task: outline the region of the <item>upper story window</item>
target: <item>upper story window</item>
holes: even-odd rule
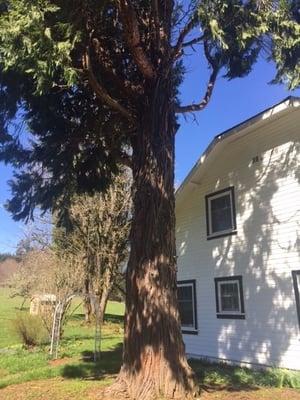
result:
[[[236,218],[235,211],[234,190],[233,186],[228,188],[208,195],[205,197],[206,203],[207,234],[208,239],[224,236],[236,233]]]
[[[244,301],[243,296],[242,277],[240,276],[233,276],[231,277],[215,278],[216,308],[217,314],[217,318],[232,318],[245,319]]]
[[[184,281],[177,281],[177,292],[179,312],[181,320],[182,333],[188,333],[197,334],[197,323],[196,300],[196,289],[195,280],[188,280]]]

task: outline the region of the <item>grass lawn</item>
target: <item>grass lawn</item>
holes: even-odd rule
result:
[[[120,367],[121,359],[121,347],[123,331],[122,324],[124,309],[124,305],[120,303],[110,302],[107,307],[106,322],[102,330],[101,357],[97,363],[92,362],[92,357],[94,346],[94,327],[82,325],[83,317],[82,306],[78,307],[66,327],[64,336],[60,348],[60,360],[50,361],[48,354],[49,347],[45,346],[39,349],[29,351],[22,348],[20,341],[13,331],[12,326],[12,321],[20,311],[21,298],[11,299],[7,289],[0,288],[0,400],[82,400],[99,398],[99,388],[112,382]],[[273,369],[264,372],[235,367],[224,366],[196,361],[190,361],[197,375],[202,392],[201,399],[206,400],[227,400],[231,399],[242,400],[264,399],[269,400],[300,400],[300,373],[295,373]],[[22,313],[28,313],[28,303]],[[79,304],[73,304],[74,309]]]

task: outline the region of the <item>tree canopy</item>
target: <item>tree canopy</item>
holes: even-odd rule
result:
[[[212,95],[218,75],[230,80],[247,75],[261,54],[275,63],[277,71],[273,81],[293,89],[300,84],[300,32],[298,0],[192,0],[188,1],[160,0],[85,0],[9,0],[1,2],[0,31],[0,120],[1,124],[0,159],[13,165],[16,172],[11,184],[12,194],[8,207],[16,219],[30,219],[36,207],[55,212],[62,217],[69,208],[72,194],[86,192],[94,193],[107,187],[122,164],[132,167],[133,183],[133,217],[130,237],[131,247],[126,280],[126,308],[123,365],[113,389],[114,393],[124,393],[132,398],[149,399],[162,396],[184,398],[195,391],[194,376],[186,360],[179,319],[176,291],[175,203],[174,192],[174,137],[178,128],[176,114],[200,111],[206,107]],[[208,66],[209,76],[205,91],[199,101],[181,105],[179,98],[179,89],[185,75],[184,58],[191,47],[197,50]],[[31,137],[23,137],[19,121],[24,121]],[[200,73],[199,82],[207,74]]]
[[[14,165],[17,169],[11,186],[13,195],[8,207],[16,219],[32,218],[36,205],[44,210],[55,207],[62,212],[71,199],[68,193],[102,190],[117,171],[117,162],[129,163],[128,144],[138,128],[139,116],[146,102],[149,79],[171,72],[170,77],[174,82],[172,104],[178,113],[201,110],[209,102],[218,74],[230,79],[247,75],[261,52],[275,62],[278,71],[273,81],[286,84],[290,88],[298,87],[300,79],[299,54],[300,50],[299,11],[296,1],[191,1],[187,6],[175,2],[171,24],[165,25],[163,7],[156,2],[138,1],[84,1],[13,0],[2,2],[0,24],[0,60],[1,70],[0,83],[1,159]],[[179,105],[177,91],[184,74],[182,60],[190,46],[201,46],[211,74],[203,101],[184,106]],[[163,30],[170,31],[170,47],[168,54],[164,54]],[[20,120],[25,120],[31,139],[21,138]],[[166,2],[166,7],[171,7],[174,2]]]

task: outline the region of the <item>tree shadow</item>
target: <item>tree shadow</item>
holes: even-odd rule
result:
[[[198,300],[197,311],[199,330],[198,335],[185,337],[187,353],[222,360],[229,360],[262,365],[277,366],[299,369],[300,364],[295,352],[299,344],[299,330],[291,270],[300,268],[300,145],[298,132],[285,116],[280,122],[274,120],[264,134],[259,133],[252,139],[247,136],[226,145],[222,153],[208,161],[207,174],[195,188],[181,208],[177,210],[177,239],[179,275],[181,279],[196,279]],[[235,189],[237,220],[237,235],[206,241],[205,195],[233,185]],[[246,316],[245,320],[217,319],[216,312],[214,277],[242,275]],[[251,158],[259,154],[259,162],[254,162]]]
[[[116,323],[120,324],[121,322],[123,325],[124,321],[124,317],[123,315],[109,314],[106,313],[104,318],[104,322]]]
[[[118,323],[123,323],[124,321],[124,317],[123,315],[109,314],[106,313],[104,318],[104,322]],[[84,324],[84,317],[85,317],[83,313],[75,313],[77,314],[73,314],[69,317],[68,318],[69,321],[73,321],[75,322],[82,321]],[[94,323],[92,322],[91,322],[90,325]],[[89,325],[88,323],[87,325]]]
[[[98,362],[94,362],[94,353],[90,351],[83,351],[82,356],[81,363],[74,365],[65,365],[62,372],[62,376],[67,379],[74,379],[78,378],[88,380],[100,380],[109,375],[113,375],[117,374],[119,370],[121,365],[122,351],[122,345],[118,344],[113,350],[101,351],[100,358]]]

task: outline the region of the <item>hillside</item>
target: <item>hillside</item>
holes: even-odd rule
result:
[[[6,258],[4,261],[0,262],[0,286],[5,284],[10,277],[16,272],[18,267],[18,262],[12,257],[8,257],[10,258]]]

